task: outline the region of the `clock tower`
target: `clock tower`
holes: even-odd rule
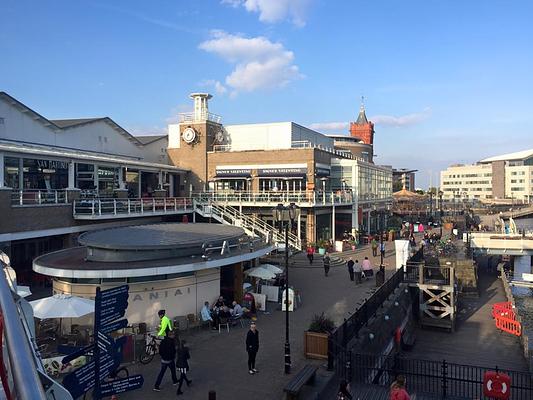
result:
[[[168,126],[168,132],[169,138],[168,151],[169,157],[174,165],[191,170],[185,182],[180,182],[179,195],[185,195],[190,194],[190,192],[207,190],[207,169],[208,157],[207,152],[212,151],[214,146],[220,138],[223,129],[220,121],[220,117],[209,112],[208,107],[208,100],[213,97],[207,93],[193,93],[189,96],[194,100],[194,111],[190,113],[183,113],[179,115],[179,124],[172,124]]]

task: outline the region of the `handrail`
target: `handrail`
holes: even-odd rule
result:
[[[98,199],[76,200],[73,203],[73,215],[76,217],[91,216],[122,215],[130,215],[162,213],[175,213],[185,211],[193,211],[193,206],[192,199],[184,197],[180,198],[155,198],[140,198],[132,199],[128,198],[122,199],[118,198],[110,199]]]
[[[284,236],[278,232],[278,230],[257,217],[249,216],[242,213],[232,206],[226,205],[218,205],[214,202],[210,200],[207,201],[199,199],[195,199],[195,207],[203,207],[204,212],[206,207],[209,207],[209,213],[213,214],[215,212],[221,220],[225,220],[229,223],[233,223],[238,219],[240,222],[240,226],[250,231],[254,234],[258,232],[268,239],[271,238],[278,242],[284,242]],[[301,250],[301,241],[297,236],[290,232],[289,233],[289,241],[294,248]],[[229,222],[225,217],[225,216],[229,217]]]
[[[11,204],[14,206],[34,205],[51,204],[67,204],[68,202],[67,189],[25,189],[23,190],[13,190],[11,196]]]
[[[206,201],[211,200],[219,202],[233,202],[259,204],[269,203],[273,204],[293,202],[297,204],[316,205],[336,204],[343,205],[348,205],[353,204],[355,196],[354,191],[313,191],[304,190],[300,191],[275,191],[253,192],[246,191],[228,192],[196,192],[192,196]],[[378,202],[381,199],[373,199]]]
[[[13,300],[12,293],[7,281],[6,275],[4,271],[4,264],[0,262],[1,269],[0,274],[0,303],[1,311],[4,317],[3,319],[7,348],[11,365],[14,367],[11,369],[14,383],[18,398],[23,399],[46,399],[45,391],[40,380],[28,340],[20,319],[15,302]]]

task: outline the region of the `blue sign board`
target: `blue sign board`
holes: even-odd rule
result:
[[[122,393],[128,391],[138,389],[142,387],[144,380],[143,375],[134,375],[129,377],[115,380],[110,382],[102,383],[99,390],[99,396],[102,397],[110,396],[116,394]]]
[[[95,323],[94,330],[96,338],[96,344],[80,349],[64,349],[73,352],[62,360],[66,362],[84,354],[93,353],[94,360],[65,377],[62,383],[75,399],[94,387],[95,399],[135,389],[142,387],[144,381],[142,375],[137,375],[124,379],[115,380],[111,382],[101,382],[118,368],[122,360],[122,348],[126,342],[126,337],[122,337],[116,340],[107,335],[111,332],[125,328],[128,323],[127,319],[118,319],[123,317],[128,306],[129,286],[125,285],[103,291],[97,288],[95,311]]]
[[[118,330],[125,328],[128,324],[128,320],[126,319],[122,319],[117,321],[109,323],[101,327],[99,331],[105,334]]]

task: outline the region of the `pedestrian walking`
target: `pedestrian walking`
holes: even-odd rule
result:
[[[380,244],[380,251],[381,257],[385,257],[386,247],[386,245],[384,241],[383,240]]]
[[[362,263],[362,269],[366,279],[367,279],[372,276],[373,276],[373,271],[371,263],[366,255]]]
[[[375,258],[377,255],[378,242],[376,241],[375,237],[373,237],[371,243],[372,253]]]
[[[179,385],[177,391],[177,395],[184,394],[181,390],[184,380],[188,387],[192,384],[192,380],[187,378],[187,374],[189,370],[189,365],[188,361],[190,358],[190,353],[188,347],[184,345],[186,344],[185,340],[181,340],[178,347],[177,354],[176,369],[180,372]]]
[[[309,261],[309,264],[312,265],[314,258],[315,248],[312,246],[308,246],[307,249],[307,257]]]
[[[172,380],[174,385],[178,384],[178,380],[176,374],[175,358],[176,354],[176,345],[174,337],[174,333],[170,331],[167,336],[164,337],[159,346],[159,352],[161,360],[161,368],[156,380],[153,390],[159,392],[161,383],[167,368],[170,369]]]
[[[350,257],[347,263],[347,266],[351,282],[352,281],[354,281],[354,264],[355,264],[352,258]]]
[[[325,275],[327,278],[330,268],[330,260],[329,253],[326,252],[323,259],[323,267],[324,269]]]
[[[390,393],[389,400],[410,400],[410,396],[405,389],[406,378],[402,375],[398,375],[395,380],[392,384],[390,389]]]
[[[255,367],[256,356],[259,348],[259,333],[254,322],[252,322],[249,330],[246,337],[246,350],[248,354],[248,364],[249,374],[252,375],[259,372]]]
[[[363,283],[362,282],[362,268],[358,260],[355,260],[354,266],[355,282],[357,284]]]

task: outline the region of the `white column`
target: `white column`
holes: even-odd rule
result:
[[[98,165],[96,164],[94,164],[94,185],[96,189],[94,190],[98,191],[99,187],[98,167]]]
[[[371,228],[371,213],[372,212],[368,211],[367,222],[367,232],[369,235]]]
[[[72,161],[70,161],[68,165],[68,189],[74,189],[75,187],[75,163]]]
[[[4,180],[5,178],[4,173],[5,169],[4,164],[4,153],[0,153],[0,188],[3,188],[4,186]]]
[[[162,189],[163,187],[163,172],[160,170],[158,173],[158,189]]]
[[[301,242],[301,209],[297,217],[297,235]]]
[[[119,186],[118,184],[119,189],[123,190],[127,187],[125,187],[124,176],[124,169],[123,167],[119,167],[118,172],[118,180]]]
[[[335,242],[335,206],[333,201],[332,210],[332,231],[331,229],[332,235],[332,242]]]
[[[172,197],[176,197],[175,193],[174,192],[174,181],[175,175],[169,173],[169,196]]]

